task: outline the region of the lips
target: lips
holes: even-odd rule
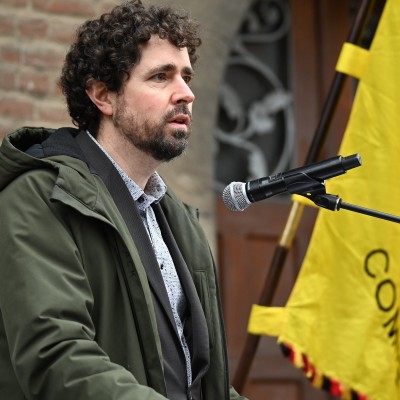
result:
[[[183,114],[180,114],[176,115],[172,118],[168,120],[168,123],[172,123],[177,124],[188,126],[190,123],[190,117],[187,115]]]

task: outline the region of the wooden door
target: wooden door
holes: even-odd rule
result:
[[[225,207],[220,199],[217,200],[217,236],[222,300],[227,333],[232,378],[247,336],[246,329],[251,305],[257,303],[277,244],[285,226],[291,205],[289,197],[269,199],[252,205],[243,212],[232,212]],[[340,49],[348,34],[351,21],[349,0],[291,0],[292,27],[291,64],[293,85],[296,132],[296,146],[294,158],[304,162],[335,72],[335,66]],[[300,371],[284,358],[274,338],[262,337],[243,393],[252,400],[319,400],[332,398],[325,393],[312,387]],[[307,247],[317,212],[315,209],[305,209],[297,234],[282,271],[273,305],[284,305],[291,291]],[[349,82],[344,89],[321,159],[336,155],[347,122],[352,100],[352,91]]]

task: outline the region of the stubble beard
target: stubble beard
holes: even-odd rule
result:
[[[190,112],[186,104],[177,106],[174,110],[166,114],[160,123],[153,122],[148,119],[140,122],[138,116],[133,113],[128,111],[122,98],[116,109],[113,119],[114,125],[127,140],[137,148],[159,161],[167,162],[181,155],[186,149],[191,131],[191,125],[187,125],[187,129],[176,129],[168,132],[167,121],[176,115],[182,113],[191,116]]]

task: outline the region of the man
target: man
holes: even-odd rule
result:
[[[66,59],[61,78],[61,84],[71,116],[80,129],[22,128],[6,137],[0,150],[0,373],[1,398],[9,400],[36,399],[154,400],[159,399],[237,399],[241,397],[229,386],[225,342],[214,262],[194,211],[177,199],[155,171],[161,162],[173,159],[184,151],[190,134],[193,94],[190,88],[197,48],[201,43],[194,21],[165,7],[144,7],[139,0],[132,0],[114,8],[111,12],[82,25]]]

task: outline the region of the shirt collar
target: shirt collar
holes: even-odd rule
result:
[[[108,158],[112,163],[119,173],[124,182],[128,189],[133,199],[135,200],[140,211],[143,211],[153,203],[159,202],[165,194],[167,190],[167,187],[165,183],[157,172],[154,172],[150,177],[143,191],[137,184],[136,184],[107,152],[93,136],[87,131],[86,131],[89,136],[97,145]]]

